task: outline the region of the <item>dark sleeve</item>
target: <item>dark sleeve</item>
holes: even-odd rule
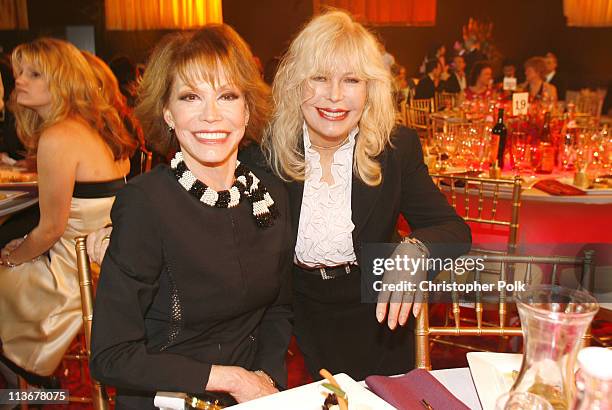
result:
[[[400,211],[408,222],[412,230],[411,236],[417,238],[428,247],[431,257],[456,257],[468,252],[471,244],[471,230],[465,222],[448,203],[445,197],[435,185],[429,175],[428,170],[424,162],[421,145],[417,134],[412,130],[401,127],[394,141],[402,162],[402,185]]]
[[[294,249],[290,210],[286,199],[286,205],[278,221],[285,224],[285,232],[286,240],[282,242],[287,245],[284,251],[284,256],[281,260],[279,268],[282,272],[280,293],[275,303],[267,309],[260,326],[258,348],[253,369],[261,369],[272,377],[280,390],[287,388],[287,377],[286,356],[292,332],[293,313],[291,307],[291,297],[292,293],[291,282]]]
[[[425,82],[423,78],[421,78],[416,86],[414,98],[419,99],[428,98],[427,95],[429,93],[426,86],[426,80]]]
[[[158,222],[153,217],[150,202],[146,194],[140,187],[129,184],[117,195],[111,214],[113,228],[110,245],[103,260],[95,303],[92,336],[92,355],[90,366],[92,376],[105,384],[130,389],[150,391],[168,391],[201,392],[208,381],[211,365],[179,355],[147,350],[144,317],[159,288],[158,279],[164,267],[162,238],[159,231]]]
[[[460,87],[457,79],[454,73],[449,76],[449,77],[443,84],[443,91],[451,93],[456,93],[460,92]]]

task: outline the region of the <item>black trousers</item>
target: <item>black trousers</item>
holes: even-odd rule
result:
[[[381,325],[375,318],[376,303],[361,303],[361,286],[359,269],[347,275],[327,280],[294,267],[294,330],[298,344],[303,354],[309,371],[315,380],[320,379],[319,369],[325,368],[332,373],[345,373],[357,380],[361,380],[370,375],[389,375],[406,373],[414,368],[414,321],[413,314],[405,327],[398,327],[392,332],[384,321]]]

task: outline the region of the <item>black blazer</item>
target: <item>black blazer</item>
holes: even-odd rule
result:
[[[444,91],[446,92],[453,93],[457,93],[461,92],[461,88],[457,77],[455,73],[451,73],[449,77],[444,83]]]
[[[404,127],[400,127],[395,130],[391,140],[394,147],[388,147],[381,155],[379,159],[382,166],[383,180],[379,186],[370,187],[353,175],[351,196],[352,220],[355,226],[352,234],[355,253],[359,261],[362,243],[390,243],[394,236],[397,219],[400,213],[406,218],[412,230],[411,236],[421,240],[428,248],[432,257],[455,257],[468,252],[471,244],[471,232],[469,227],[448,203],[446,199],[433,182],[424,163],[420,141],[415,131]],[[288,186],[292,219],[297,229],[300,214],[304,187],[303,182],[290,182]]]
[[[423,99],[434,98],[435,93],[443,85],[442,80],[439,84],[439,86],[437,89],[432,79],[427,75],[426,75],[420,79],[417,85],[415,90],[415,94],[414,99]]]
[[[550,81],[548,82],[553,85],[554,85],[557,91],[557,94],[558,100],[565,100],[565,96],[567,88],[567,82],[565,76],[557,71]]]

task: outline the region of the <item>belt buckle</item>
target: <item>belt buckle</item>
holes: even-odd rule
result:
[[[325,267],[324,267],[319,268],[319,269],[322,279],[325,280],[333,279],[337,276],[336,275],[332,276],[327,274],[327,271]],[[346,274],[350,274],[351,270],[351,265],[348,263],[343,266],[346,273]]]
[[[319,268],[320,273],[323,280],[326,280],[333,279],[333,277],[328,275],[325,267],[320,267],[322,268]]]

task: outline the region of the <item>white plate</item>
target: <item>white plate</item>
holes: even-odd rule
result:
[[[2,206],[9,203],[22,196],[27,195],[27,192],[19,191],[6,191],[0,190],[0,206]]]
[[[476,352],[468,352],[467,358],[472,376],[483,410],[494,410],[497,398],[503,394],[509,391],[514,383],[512,376],[512,371],[519,371],[522,363],[522,354],[502,353]]]
[[[285,410],[307,410],[320,409],[329,390],[321,386],[322,381],[320,381],[244,403],[229,407],[233,410],[270,410],[274,409]],[[349,410],[394,410],[395,408],[362,386],[357,382],[345,374],[341,373],[334,376],[336,380],[341,387],[347,394],[349,402]]]

